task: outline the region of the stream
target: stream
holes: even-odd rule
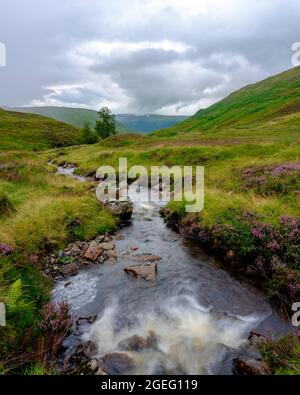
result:
[[[83,269],[74,277],[57,281],[53,291],[53,301],[67,300],[76,316],[82,317],[97,314],[97,320],[91,325],[85,326],[80,335],[81,341],[92,340],[97,346],[97,356],[100,357],[111,352],[120,351],[119,343],[130,336],[137,335],[145,337],[153,330],[158,340],[155,347],[137,352],[128,352],[135,362],[135,367],[126,374],[232,374],[232,360],[240,354],[251,330],[255,329],[262,334],[282,334],[287,332],[288,326],[272,308],[265,295],[248,284],[241,282],[222,269],[219,262],[207,254],[198,246],[184,240],[172,230],[166,227],[158,212],[161,204],[145,202],[147,190],[143,189],[139,192],[130,187],[129,195],[134,204],[134,210],[131,223],[118,231],[125,238],[116,241],[116,250],[118,259],[116,265],[96,265]],[[128,276],[123,270],[127,266],[134,264],[131,255],[148,253],[160,256],[161,260],[157,261],[157,280],[156,284]],[[58,173],[72,176],[74,169],[65,169],[59,168]],[[81,181],[85,180],[81,177],[75,176]]]

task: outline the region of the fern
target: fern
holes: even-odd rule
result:
[[[6,301],[6,306],[8,317],[14,317],[20,319],[22,326],[27,326],[32,322],[34,315],[34,310],[32,304],[26,301],[26,296],[24,295],[21,278],[17,280],[9,287],[7,294]]]

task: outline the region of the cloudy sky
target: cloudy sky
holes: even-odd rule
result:
[[[300,0],[94,0],[0,0],[0,42],[5,43],[7,54],[7,67],[0,67],[0,105],[18,106],[23,105],[60,105],[93,108],[97,109],[104,104],[118,113],[192,114],[199,109],[206,107],[240,87],[291,67],[292,44],[300,40]]]

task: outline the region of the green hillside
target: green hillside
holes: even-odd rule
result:
[[[243,139],[250,142],[254,138],[260,137],[264,140],[270,139],[274,140],[283,138],[299,136],[300,122],[300,66],[292,69],[257,83],[245,87],[233,93],[226,98],[206,109],[198,111],[194,116],[172,128],[160,131],[155,135],[171,137],[180,134],[186,134],[203,139],[213,140],[218,139]]]
[[[78,128],[82,128],[85,121],[89,121],[93,126],[98,116],[97,111],[86,109],[78,108],[56,107],[18,107],[14,108],[5,108],[9,111],[16,111],[24,113],[28,113],[40,115],[55,119],[55,120],[66,123]],[[126,133],[127,131],[126,127],[117,120],[116,124],[118,133],[121,134]]]
[[[78,129],[64,123],[59,122],[55,120],[36,115],[19,113],[17,112],[10,112],[0,109],[0,150],[41,150],[56,147],[75,145],[80,143],[80,134]]]
[[[116,116],[117,130],[120,135],[129,132],[133,132],[148,133],[163,128],[170,127],[186,119],[186,116],[165,116],[152,114],[146,115],[118,114]],[[75,127],[82,128],[85,121],[89,121],[93,126],[98,116],[97,111],[88,109],[60,107],[17,107],[15,108],[5,108],[8,110],[35,114],[49,117],[69,124]]]

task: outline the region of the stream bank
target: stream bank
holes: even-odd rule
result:
[[[93,323],[86,322],[77,326],[75,335],[68,337],[65,342],[67,358],[76,354],[83,343],[90,346],[88,360],[99,373],[136,374],[232,374],[233,360],[243,356],[249,358],[248,341],[249,332],[254,329],[261,334],[283,335],[289,331],[288,324],[276,313],[263,294],[253,287],[238,280],[220,268],[218,261],[203,251],[199,246],[184,240],[172,230],[165,226],[159,212],[161,205],[148,202],[146,189],[137,190],[129,189],[129,197],[135,203],[131,223],[121,229],[115,242],[116,260],[114,265],[99,264],[84,268],[71,278],[58,280],[53,291],[53,302],[66,300],[77,317],[97,317]],[[160,257],[156,260],[157,270],[155,283],[130,276],[123,270],[136,263],[144,255]]]

